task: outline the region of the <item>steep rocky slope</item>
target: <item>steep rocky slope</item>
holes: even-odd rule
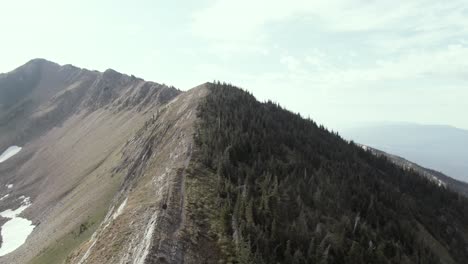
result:
[[[151,263],[156,260],[163,263],[183,263],[185,258],[184,245],[181,239],[181,231],[185,224],[185,185],[186,171],[192,157],[193,145],[194,122],[196,118],[196,107],[199,101],[207,92],[205,88],[201,86],[179,96],[161,109],[139,129],[123,148],[122,162],[114,169],[114,173],[123,175],[123,183],[116,199],[118,203],[110,210],[102,223],[89,242],[83,245],[70,259],[70,263]]]
[[[69,65],[62,66],[43,60],[34,60],[12,72],[0,75],[0,114],[0,146],[2,151],[12,145],[24,146],[20,153],[0,165],[0,185],[13,184],[13,189],[0,188],[0,196],[9,193],[7,198],[0,202],[0,211],[18,207],[21,202],[19,197],[23,195],[30,197],[32,204],[22,215],[31,220],[36,227],[23,246],[12,253],[0,258],[0,263],[25,263],[31,260],[35,263],[58,263],[64,260],[72,250],[91,237],[107,214],[113,214],[114,207],[128,197],[129,190],[144,183],[135,179],[148,171],[137,167],[143,164],[134,158],[148,159],[147,163],[154,163],[153,156],[144,156],[158,137],[162,143],[153,152],[156,159],[165,159],[161,165],[169,178],[173,164],[186,164],[182,158],[183,148],[188,148],[191,144],[186,140],[183,145],[170,145],[168,140],[175,140],[177,144],[189,137],[190,131],[179,132],[185,124],[191,124],[190,114],[195,106],[187,103],[187,98],[192,98],[196,92],[177,97],[181,92],[175,89],[108,70],[102,73],[77,68]],[[149,197],[135,195],[136,199],[128,198],[128,209],[136,205],[146,211],[148,203],[142,203]],[[157,127],[147,142],[142,141],[153,127]],[[140,215],[138,210],[137,218],[129,220],[147,221],[144,214]],[[178,149],[169,151],[161,146],[165,143]],[[149,191],[142,194],[153,198],[154,194]],[[161,153],[170,154],[174,156],[162,158]],[[88,255],[92,260],[94,247]],[[123,206],[119,212],[125,217]],[[99,242],[101,235],[96,234]],[[136,133],[142,134],[135,138]],[[177,133],[178,138],[172,138]]]

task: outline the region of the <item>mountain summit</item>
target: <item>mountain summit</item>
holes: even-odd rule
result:
[[[290,112],[271,102],[260,103],[250,94],[229,84],[205,83],[186,92],[109,70],[103,73],[82,69],[69,65],[62,66],[43,60],[34,60],[11,72],[0,75],[0,151],[9,150],[0,166],[0,221],[2,238],[0,263],[298,263],[464,263],[468,256],[468,199],[444,185],[440,185],[415,171],[402,168],[380,155],[376,155],[313,122]],[[16,220],[26,223],[28,228],[24,241],[11,241],[10,229]]]

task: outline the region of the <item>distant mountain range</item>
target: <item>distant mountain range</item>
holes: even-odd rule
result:
[[[407,123],[390,123],[386,124],[369,124],[341,130],[340,133],[345,138],[393,154],[400,156],[426,167],[439,171],[456,179],[468,182],[468,131],[449,126],[435,125],[423,125]]]
[[[430,169],[421,166],[404,158],[388,153],[382,151],[365,145],[360,145],[364,150],[369,151],[373,154],[379,156],[383,156],[387,158],[392,162],[401,167],[407,170],[413,170],[424,176],[436,184],[441,187],[448,188],[461,194],[468,197],[468,183],[454,179],[440,172]]]

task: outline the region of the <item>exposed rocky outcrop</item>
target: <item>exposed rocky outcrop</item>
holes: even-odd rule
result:
[[[185,245],[181,239],[181,231],[185,224],[185,209],[184,185],[186,170],[191,160],[193,144],[194,123],[196,119],[196,108],[199,101],[207,92],[206,87],[202,86],[180,95],[149,118],[135,135],[128,141],[123,149],[122,162],[114,169],[115,173],[124,175],[123,181],[114,205],[90,241],[81,247],[68,262],[73,263],[184,263],[184,249]],[[119,212],[118,207],[125,202],[123,209]]]
[[[52,127],[61,125],[71,116],[80,113],[91,113],[98,110],[106,109],[115,112],[124,110],[128,111],[133,110],[142,111],[149,107],[149,101],[152,108],[162,104],[166,103],[180,93],[177,89],[150,82],[134,77],[122,74],[110,69],[102,73],[79,68],[69,65],[63,66],[41,59],[35,59],[22,66],[10,73],[0,75],[0,132],[2,136],[0,140],[0,149],[6,148],[10,141],[15,141],[19,144],[27,143],[48,131]]]
[[[174,246],[179,228],[171,229],[164,237],[161,231],[175,223],[182,227],[183,219],[183,187],[184,169],[190,160],[194,119],[197,103],[207,93],[203,86],[183,94],[177,89],[108,70],[103,73],[82,69],[69,65],[62,66],[40,59],[31,61],[12,72],[0,75],[0,98],[14,98],[11,102],[6,100],[0,101],[0,151],[13,144],[23,146],[23,150],[15,157],[0,165],[0,184],[14,183],[13,194],[0,203],[0,209],[9,208],[17,203],[16,198],[23,194],[31,197],[32,205],[22,214],[37,226],[22,247],[0,259],[0,263],[60,263],[64,261],[71,263],[142,263],[156,254],[169,259],[173,257],[165,248]]]

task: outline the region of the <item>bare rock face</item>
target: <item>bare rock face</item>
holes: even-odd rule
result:
[[[186,256],[187,246],[183,229],[187,226],[186,219],[185,186],[186,170],[192,157],[197,105],[209,91],[204,85],[185,92],[166,86],[108,70],[103,73],[82,69],[69,65],[62,66],[42,59],[35,59],[9,73],[0,75],[0,152],[13,145],[23,146],[23,151],[0,165],[0,187],[10,183],[15,186],[10,190],[0,188],[0,198],[9,192],[9,196],[0,202],[1,211],[17,206],[21,195],[30,197],[32,204],[21,214],[36,226],[23,245],[11,253],[0,258],[0,263],[187,263],[195,256]]]
[[[13,140],[23,144],[38,136],[42,135],[52,127],[59,126],[72,115],[80,113],[91,113],[99,109],[118,110],[137,110],[141,111],[151,103],[152,107],[165,103],[180,93],[178,90],[119,73],[113,70],[108,70],[103,73],[82,69],[69,65],[63,66],[41,59],[35,59],[9,73],[0,75],[0,131],[1,135],[0,148],[4,148]]]
[[[88,245],[83,246],[73,257],[71,262],[82,263],[184,263],[184,244],[181,240],[181,232],[185,224],[185,200],[184,183],[188,166],[192,157],[194,124],[196,117],[196,107],[199,101],[208,91],[202,86],[180,95],[175,99],[157,111],[124,146],[122,162],[115,169],[115,173],[123,175],[123,183],[116,199],[119,201],[109,212]]]

